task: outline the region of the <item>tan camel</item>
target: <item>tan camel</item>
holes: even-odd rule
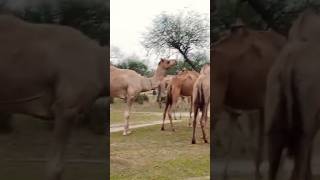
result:
[[[200,75],[194,84],[193,91],[193,100],[194,112],[193,129],[192,144],[196,144],[195,133],[197,121],[198,110],[200,110],[202,113],[200,121],[202,131],[203,135],[203,139],[205,143],[209,143],[206,136],[205,129],[207,123],[208,115],[208,108],[210,101],[210,64],[205,64],[202,68],[200,74]]]
[[[194,71],[184,71],[177,75],[172,79],[171,83],[168,88],[166,106],[164,110],[163,119],[163,123],[161,129],[162,130],[164,130],[164,124],[166,116],[167,113],[169,117],[172,130],[173,131],[175,130],[172,123],[172,114],[171,116],[172,111],[175,111],[177,103],[179,97],[184,96],[191,96],[191,100],[192,98],[193,86],[195,82],[199,75],[200,74]],[[191,115],[192,111],[191,112],[190,110],[189,127],[191,124]],[[192,110],[192,102],[191,104],[191,110]]]
[[[293,158],[294,166],[290,180],[313,180],[311,164],[314,139],[319,129],[320,116],[320,86],[319,82],[320,78],[320,63],[319,59],[320,55],[320,15],[310,9],[302,13],[292,26],[289,33],[289,40],[270,72],[267,85],[266,98],[265,115],[269,146],[269,180],[275,180],[281,159],[283,155],[283,151],[287,149],[289,157]]]
[[[153,77],[149,78],[142,76],[136,72],[132,70],[124,69],[120,69],[110,65],[110,97],[116,97],[127,100],[126,101],[127,106],[124,112],[124,117],[125,119],[123,135],[127,135],[130,134],[129,127],[129,119],[131,107],[135,97],[140,93],[148,91],[154,89],[158,87],[161,80],[165,77],[167,69],[171,67],[176,65],[177,61],[175,60],[168,60],[162,58],[160,61]]]
[[[226,35],[214,45],[214,48],[211,52],[211,56],[214,60],[215,69],[212,74],[213,84],[212,93],[213,91],[214,115],[215,119],[211,125],[211,130],[213,133],[220,116],[223,111],[228,111],[232,122],[236,122],[237,117],[241,114],[233,110],[241,110],[246,111],[255,110],[259,110],[260,113],[257,145],[255,161],[256,172],[255,175],[258,180],[260,176],[260,168],[263,146],[263,136],[264,122],[263,113],[266,84],[267,75],[276,58],[286,41],[284,37],[272,31],[256,31],[248,29],[246,26],[239,24],[232,28],[229,34]],[[230,130],[230,134],[229,151],[232,146],[233,130]],[[225,171],[227,173],[227,165]],[[231,128],[233,128],[234,124],[233,123]]]

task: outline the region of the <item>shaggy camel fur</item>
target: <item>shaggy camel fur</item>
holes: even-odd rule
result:
[[[172,123],[172,114],[171,116],[172,111],[175,111],[177,103],[179,97],[184,96],[191,96],[192,100],[193,86],[199,75],[200,74],[194,71],[184,71],[177,75],[172,79],[171,83],[168,88],[166,105],[163,116],[163,123],[161,129],[162,130],[164,130],[164,124],[167,112],[169,117],[172,130],[173,131],[175,130]],[[189,127],[191,124],[191,115],[192,111],[190,111]],[[192,102],[191,104],[191,110],[192,108]]]
[[[71,131],[72,124],[75,121],[79,114],[87,110],[100,95],[107,95],[107,55],[109,48],[100,47],[98,43],[83,35],[81,32],[69,27],[43,24],[33,24],[25,22],[13,16],[5,15],[0,15],[0,81],[1,85],[0,92],[0,113],[21,113],[54,121],[54,128],[52,146],[50,150],[47,168],[47,180],[62,180],[64,154]]]
[[[210,101],[210,64],[207,64],[202,67],[199,78],[196,81],[193,88],[193,100],[194,112],[193,129],[192,144],[196,144],[195,133],[196,128],[198,111],[199,109],[202,113],[200,121],[202,131],[203,135],[203,139],[205,143],[209,143],[206,136],[205,129],[207,123],[208,115],[208,108]]]
[[[230,115],[230,121],[233,122],[231,129],[235,124],[237,119],[240,114],[234,110],[242,110],[246,111],[259,110],[260,117],[258,122],[259,124],[257,145],[255,161],[256,171],[255,175],[258,180],[260,176],[260,168],[264,140],[263,136],[264,122],[263,113],[266,84],[267,75],[276,58],[286,41],[286,39],[280,35],[272,31],[257,31],[251,30],[243,25],[239,25],[232,28],[230,33],[217,42],[211,52],[211,56],[214,60],[214,66],[215,68],[212,74],[213,82],[213,86],[212,90],[213,94],[214,112],[214,120],[211,124],[211,130],[213,133],[220,116],[223,111],[228,111]],[[230,140],[227,150],[232,148],[233,130],[230,130]]]
[[[319,82],[320,78],[320,63],[319,59],[320,55],[320,15],[310,9],[302,13],[292,26],[289,33],[289,40],[283,51],[279,56],[269,75],[268,79],[266,97],[265,115],[269,146],[269,180],[275,180],[284,149],[287,149],[289,157],[293,158],[294,166],[290,180],[313,180],[311,166],[313,142],[319,128],[320,116],[320,86]]]
[[[136,72],[132,70],[124,69],[120,69],[110,65],[110,97],[117,97],[126,100],[127,106],[124,112],[124,117],[125,119],[123,135],[127,135],[130,134],[129,127],[129,119],[131,107],[135,97],[141,92],[145,92],[154,89],[158,87],[160,82],[165,76],[168,69],[173,66],[177,64],[177,60],[168,60],[162,58],[160,61],[153,77],[149,78],[142,76]]]

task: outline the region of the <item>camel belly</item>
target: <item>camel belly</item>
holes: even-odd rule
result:
[[[4,99],[2,95],[0,101],[0,112],[11,113],[17,113],[30,115],[41,118],[48,119],[52,119],[53,117],[51,110],[53,95],[52,97],[52,93],[48,92],[42,92],[44,93],[39,93],[35,95],[21,98],[15,98],[7,99],[9,98]]]

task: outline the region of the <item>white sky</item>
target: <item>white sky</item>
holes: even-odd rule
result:
[[[152,26],[152,21],[156,16],[162,12],[173,13],[183,10],[190,10],[205,14],[209,20],[210,8],[210,0],[110,0],[110,41],[111,47],[114,46],[118,47],[125,55],[137,55],[143,59],[149,59],[149,65],[152,66],[156,64],[158,60],[153,56],[146,57],[146,51],[141,44],[142,38],[142,34],[146,32],[148,27]]]

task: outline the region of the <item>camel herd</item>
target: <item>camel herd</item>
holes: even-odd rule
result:
[[[167,70],[177,64],[177,61],[168,59],[161,58],[153,77],[149,78],[143,76],[132,70],[126,69],[120,69],[110,64],[110,96],[124,99],[127,105],[124,114],[125,121],[124,126],[123,135],[128,135],[132,132],[129,129],[129,120],[132,103],[139,93],[157,89],[159,90],[158,97],[161,101],[162,97],[166,96],[166,104],[163,116],[163,122],[161,130],[164,130],[164,124],[167,113],[168,115],[172,131],[175,131],[172,121],[172,112],[175,112],[179,98],[187,97],[194,100],[190,104],[190,111],[189,126],[191,122],[192,107],[195,107],[196,113],[200,109],[203,113],[201,120],[201,126],[202,128],[204,141],[207,143],[206,135],[204,129],[207,119],[207,110],[210,99],[210,68],[209,64],[204,65],[199,76],[199,72],[185,70],[175,75],[166,75]],[[192,142],[195,143],[194,136]],[[195,99],[192,97],[196,95]],[[194,128],[196,125],[194,122]],[[197,113],[195,115],[196,118]]]
[[[186,70],[172,76],[166,76],[167,70],[177,64],[176,60],[161,58],[153,76],[149,78],[141,76],[135,71],[123,69],[110,65],[110,97],[117,97],[125,100],[127,106],[124,112],[124,126],[123,135],[130,134],[129,124],[130,112],[134,99],[139,93],[156,89],[161,89],[160,97],[166,96],[166,101],[161,130],[165,129],[164,124],[167,114],[170,120],[171,130],[175,130],[172,121],[172,112],[175,112],[179,98],[186,97],[191,99],[189,126],[191,122],[193,111],[193,130],[191,143],[196,143],[195,134],[199,109],[202,113],[200,123],[204,142],[209,143],[205,130],[208,117],[208,109],[210,102],[210,94],[213,93],[213,107],[214,117],[211,122],[211,132],[216,128],[223,112],[227,112],[232,122],[236,122],[241,112],[255,110],[259,111],[257,145],[255,156],[255,179],[261,179],[260,166],[263,158],[264,140],[265,134],[268,141],[269,180],[275,180],[285,148],[288,156],[293,158],[294,164],[291,180],[312,180],[311,166],[313,141],[320,126],[320,97],[319,93],[320,61],[320,15],[310,9],[303,12],[293,24],[287,38],[272,31],[256,31],[240,24],[235,26],[216,43],[211,51],[215,69],[210,74],[210,64],[203,65],[200,73]],[[0,53],[1,57],[0,66],[0,82],[4,88],[0,88],[0,113],[20,113],[55,121],[52,146],[48,162],[47,180],[62,180],[63,158],[71,130],[72,123],[80,113],[89,108],[98,97],[107,96],[107,66],[108,47],[102,47],[76,30],[64,26],[31,24],[9,15],[0,15]],[[210,91],[210,78],[213,82],[213,86]]]

